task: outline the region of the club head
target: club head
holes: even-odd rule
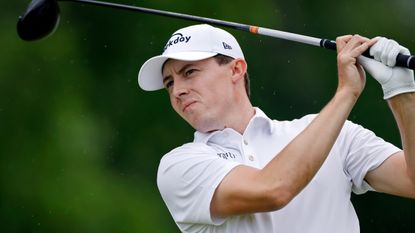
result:
[[[40,39],[52,34],[57,27],[59,20],[59,8],[58,4],[56,0],[32,0],[24,14],[20,16],[17,23],[17,31],[20,38],[27,41],[32,41]]]

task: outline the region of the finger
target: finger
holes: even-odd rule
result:
[[[363,43],[364,43],[365,39],[362,37],[358,35],[353,35],[347,42],[344,46],[341,52],[342,54],[347,56],[356,58],[358,55],[359,54],[355,51],[354,50]]]
[[[373,46],[375,44],[379,41],[380,37],[375,37],[369,40],[369,46]]]
[[[355,35],[351,37],[351,38],[347,43],[344,48],[345,49],[352,51],[354,49],[358,47],[367,41],[369,41],[369,39],[361,36],[359,35]]]
[[[407,47],[400,46],[400,53],[404,55],[411,55],[409,49],[405,48]]]
[[[375,43],[379,41],[382,37],[378,36],[371,39],[371,41],[373,41]]]
[[[386,44],[381,54],[381,62],[386,65],[391,66],[395,65],[396,57],[399,52],[400,48],[398,43],[396,41],[392,40],[389,39]]]
[[[369,49],[369,48],[374,42],[371,40],[370,40],[367,38],[359,36],[354,36],[345,47],[345,50],[348,50],[350,55],[351,56],[355,58],[356,58]]]
[[[376,43],[370,48],[370,55],[374,57],[376,59],[374,60],[380,61],[381,59],[381,55],[384,48],[387,42],[387,39],[383,37],[376,37],[377,39]]]
[[[361,54],[358,55],[360,55],[366,52],[367,51],[369,51],[369,55],[370,54],[370,50],[374,44],[376,44],[379,39],[380,38],[377,37],[373,38],[365,42],[361,45],[361,48],[363,51],[359,51],[359,53],[361,52]]]
[[[337,37],[336,40],[336,45],[337,51],[339,51],[343,50],[343,49],[347,43],[352,37],[352,35],[345,35],[343,36]]]
[[[396,59],[401,50],[401,46],[395,41],[391,40],[395,43],[391,43],[394,45],[392,46],[391,47],[390,52],[389,52],[386,65],[390,66],[391,67],[395,66],[396,62]]]

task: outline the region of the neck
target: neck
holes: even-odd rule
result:
[[[209,133],[226,128],[230,128],[236,131],[241,134],[244,133],[250,121],[255,114],[255,110],[245,92],[240,92],[242,93],[237,93],[231,101],[226,101],[227,103],[222,105],[221,109],[218,111],[221,113],[219,119],[217,115],[209,120],[213,121],[208,121],[201,125],[202,127],[193,127],[198,131],[204,133]]]
[[[255,114],[255,110],[250,101],[246,95],[243,98],[239,99],[238,103],[234,105],[232,105],[236,107],[231,110],[233,110],[232,114],[228,115],[231,118],[226,121],[230,124],[225,126],[227,128],[231,128],[240,133],[241,134],[243,134],[247,127],[250,121]]]
[[[241,116],[240,120],[239,125],[234,127],[233,128],[242,135],[245,131],[250,121],[255,114],[255,110],[252,106],[250,109],[247,109],[247,114],[242,118]]]

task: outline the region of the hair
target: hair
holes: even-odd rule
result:
[[[235,59],[232,57],[220,54],[218,54],[213,57],[219,65],[223,65],[227,64],[233,60]],[[250,80],[248,72],[246,72],[244,76],[245,90],[248,97],[249,99],[251,94],[250,87]]]

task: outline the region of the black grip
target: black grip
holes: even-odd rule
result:
[[[320,47],[321,47],[333,50],[337,50],[336,46],[336,42],[332,40],[326,39],[321,39],[320,43]]]
[[[397,58],[396,59],[396,66],[404,67],[415,70],[415,60],[414,56],[408,55],[398,54]]]
[[[396,66],[408,68],[414,70],[415,70],[415,56],[399,54],[398,55],[396,59]],[[326,39],[321,39],[320,43],[320,47],[327,48],[327,49],[336,50],[336,42],[332,40]],[[369,50],[366,50],[362,55],[373,59],[373,55],[372,57],[369,53]]]

